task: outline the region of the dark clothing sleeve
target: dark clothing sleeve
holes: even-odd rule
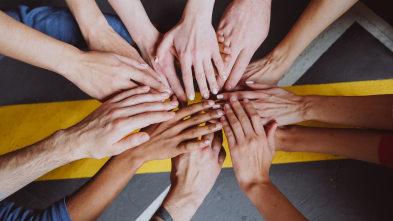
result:
[[[4,200],[0,202],[0,221],[72,221],[68,213],[65,202],[65,197],[63,199],[55,203],[46,209],[42,210],[30,210],[23,207],[17,207],[12,203],[7,202]]]

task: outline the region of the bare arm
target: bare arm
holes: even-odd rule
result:
[[[241,100],[248,98],[252,102],[260,115],[263,119],[263,123],[266,124],[275,121],[280,125],[286,125],[300,122],[308,120],[315,120],[323,122],[373,129],[386,130],[393,130],[393,118],[392,113],[393,95],[356,96],[318,96],[314,95],[300,96],[279,87],[272,85],[255,83],[247,85],[256,91],[240,91],[232,93],[222,93],[216,97],[223,100],[228,100],[230,96],[234,96]]]
[[[290,67],[295,60],[300,54],[318,35],[356,3],[358,0],[312,0],[300,17],[286,36],[272,52],[264,58],[250,63],[243,77],[243,86],[245,81],[252,81],[261,83],[276,84]]]
[[[235,175],[240,187],[265,219],[269,221],[274,220],[307,220],[274,185],[269,178],[269,172],[272,160],[275,154],[275,133],[277,122],[271,125],[266,133],[257,111],[249,100],[245,99],[241,104],[233,95],[230,100],[230,104],[225,104],[225,108],[226,117],[222,117],[221,120],[227,138]]]

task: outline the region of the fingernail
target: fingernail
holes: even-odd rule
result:
[[[168,98],[169,97],[169,93],[165,92],[162,92],[161,95],[161,97]]]
[[[211,143],[210,140],[205,140],[205,144],[208,145]]]
[[[226,119],[225,115],[224,117],[223,115],[221,118],[222,121],[225,121]]]
[[[234,96],[233,95],[230,99],[232,100],[230,101],[237,101],[236,97]]]
[[[188,97],[191,101],[193,101],[195,97],[193,94],[189,94]]]
[[[219,110],[218,109],[217,113],[219,116],[220,118],[223,114],[223,111]]]
[[[219,36],[219,40],[220,42],[224,41],[224,37],[221,36],[220,38]]]
[[[215,94],[215,96],[218,92],[218,91],[215,87],[213,90],[213,94]]]
[[[145,142],[149,140],[150,139],[149,135],[145,134],[141,135],[139,138],[140,142],[144,143]]]
[[[215,105],[214,104],[213,109],[219,109],[220,107],[220,105]]]
[[[170,101],[170,104],[174,106],[178,106],[178,101]]]
[[[163,80],[162,79],[159,75],[156,75],[156,79],[159,81]]]
[[[216,123],[215,128],[216,129],[220,129],[222,127],[221,123]]]
[[[230,56],[226,56],[225,59],[225,61],[230,61],[231,59],[231,57]]]
[[[229,47],[225,47],[224,50],[225,53],[228,53],[229,49]]]
[[[171,90],[169,88],[165,88],[164,91],[166,91],[169,95],[171,92]]]
[[[226,86],[227,90],[231,90],[232,86],[230,85],[228,85]]]
[[[208,101],[208,106],[211,106],[215,104],[215,102],[211,100]]]
[[[207,93],[206,93],[202,96],[206,99],[210,98],[209,97],[209,94]]]
[[[144,86],[143,85],[142,90],[149,90],[149,86]]]
[[[156,56],[154,62],[155,63],[159,62],[158,61],[158,56]]]
[[[174,112],[170,112],[168,113],[172,116],[175,116],[176,113]]]
[[[251,81],[246,81],[246,84],[253,84],[255,82]]]
[[[225,109],[229,109],[230,108],[229,104],[225,104]]]
[[[221,99],[225,96],[221,95],[217,95],[217,97],[216,95],[217,99]]]
[[[223,75],[225,76],[222,76],[222,79],[225,80],[227,79],[227,76]]]
[[[148,67],[148,64],[143,64],[142,62],[141,66],[146,67]]]
[[[244,103],[248,103],[250,101],[248,99],[244,99]]]

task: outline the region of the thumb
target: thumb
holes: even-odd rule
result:
[[[144,63],[142,63],[134,59],[130,58],[115,54],[112,54],[116,57],[121,61],[133,67],[142,71],[146,70],[148,68],[148,64]]]
[[[255,83],[251,81],[247,81],[246,79],[246,82],[245,82],[247,86],[255,90],[259,90],[268,89],[275,88],[278,86],[274,85],[267,84],[261,83]]]
[[[190,141],[182,143],[177,146],[177,155],[194,151],[208,146],[211,144],[211,140],[207,139],[203,139],[203,140],[194,141]]]
[[[121,153],[131,148],[133,148],[142,144],[148,141],[150,138],[149,134],[148,134],[144,132],[137,132],[139,133],[134,133],[124,138],[114,145],[116,155]]]
[[[162,41],[157,48],[156,56],[154,62],[154,63],[158,63],[163,60],[164,57],[166,52],[169,50],[172,45],[173,39],[170,35],[165,35]]]
[[[271,150],[273,155],[274,155],[275,151],[275,132],[278,124],[279,123],[275,122],[269,127],[267,134],[267,142],[270,149]]]

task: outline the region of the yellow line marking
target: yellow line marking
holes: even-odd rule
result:
[[[19,149],[37,142],[47,137],[57,130],[67,128],[75,124],[84,118],[98,107],[101,104],[95,100],[85,100],[81,101],[76,101],[32,104],[4,106],[0,108],[0,155]],[[393,94],[393,80],[378,80],[374,81],[367,81],[314,85],[296,86],[286,87],[286,89],[300,95],[315,94],[315,95],[348,96],[358,96],[382,94]],[[85,159],[70,163],[51,172],[38,179],[39,180],[46,180],[76,178],[89,177],[93,176],[105,163],[110,158],[105,158],[100,160],[89,159]],[[324,160],[343,159],[344,157],[326,154],[310,153],[293,153],[277,152],[273,164]],[[146,173],[170,171],[171,165],[169,160],[162,160],[148,162],[139,169],[137,173]],[[307,121],[309,122],[302,122],[301,125],[323,127],[344,127],[339,125],[334,125],[317,122]],[[224,140],[224,146],[227,152],[227,158],[224,163],[224,167],[232,167],[231,161],[225,137]],[[201,97],[198,92],[195,101],[200,101]]]

